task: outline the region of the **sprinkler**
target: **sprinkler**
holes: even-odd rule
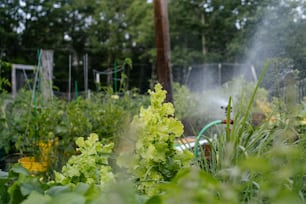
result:
[[[177,144],[175,147],[177,150],[182,151],[186,149],[194,149],[195,158],[198,159],[199,155],[199,146],[202,146],[204,149],[204,154],[206,161],[210,160],[211,149],[210,142],[206,139],[202,138],[205,132],[210,128],[217,125],[224,124],[232,125],[234,123],[232,118],[231,120],[232,107],[229,105],[225,106],[221,106],[221,109],[224,109],[225,113],[225,119],[217,120],[211,122],[202,128],[195,140],[190,138],[191,139],[184,139],[184,144]]]
[[[199,154],[199,148],[200,142],[202,138],[202,137],[207,130],[212,127],[217,125],[224,124],[232,124],[234,123],[230,116],[232,112],[232,107],[229,105],[225,106],[220,106],[222,107],[220,108],[225,110],[225,119],[221,120],[216,120],[209,123],[205,126],[202,129],[199,133],[196,139],[195,146],[194,154],[195,154],[196,159],[198,158]],[[209,149],[210,147],[209,143],[207,140],[204,144],[205,147]],[[205,154],[205,157],[207,158],[210,156]],[[206,151],[206,149],[205,148],[205,153],[209,152],[211,151]]]
[[[226,105],[228,106],[221,106],[221,109],[224,109],[225,113],[225,118],[227,119],[222,120],[222,124],[227,124],[228,122],[227,121],[228,115],[229,113],[231,117],[232,111],[232,106]],[[233,121],[230,117],[229,122],[229,124],[233,124]]]

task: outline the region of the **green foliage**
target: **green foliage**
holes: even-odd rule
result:
[[[202,93],[192,93],[183,86],[181,87],[175,84],[174,85],[174,95],[176,112],[176,116],[184,122],[185,135],[197,135],[204,126],[210,122],[216,120],[222,120],[226,118],[224,110],[221,106],[225,107],[228,102],[228,98],[232,97],[232,115],[234,115],[238,112],[244,113],[248,111],[250,112],[248,119],[248,122],[252,123],[252,118],[254,114],[259,113],[264,115],[268,119],[273,111],[272,109],[273,105],[269,102],[268,91],[259,86],[249,111],[247,108],[247,103],[244,102],[249,100],[257,83],[252,82],[248,82],[241,78],[235,78],[228,82],[221,87],[206,91]],[[265,105],[267,109],[271,107],[271,112],[266,112],[263,107],[259,106],[257,102],[260,102],[260,105]],[[214,127],[207,132],[216,131],[220,131]]]
[[[92,0],[85,1],[81,0],[70,1],[58,0],[52,0],[43,2],[35,1],[22,3],[16,2],[3,2],[0,9],[1,27],[0,31],[1,37],[1,58],[6,58],[11,61],[32,64],[35,53],[32,48],[38,47],[55,49],[57,53],[55,57],[55,76],[67,76],[68,71],[62,68],[67,66],[67,57],[68,53],[61,50],[73,50],[75,61],[79,61],[81,56],[85,53],[89,53],[91,66],[100,69],[112,66],[115,59],[129,57],[134,61],[143,64],[154,63],[156,54],[154,48],[154,32],[152,28],[154,23],[153,3],[148,3],[141,0],[128,0],[124,1],[116,0],[99,2]],[[181,71],[194,63],[213,62],[219,61],[230,62],[241,62],[253,48],[252,41],[261,48],[255,51],[261,60],[254,59],[253,63],[261,63],[267,56],[292,59],[296,67],[302,71],[302,76],[306,76],[303,67],[305,60],[305,22],[299,12],[304,2],[287,0],[281,2],[273,0],[231,1],[211,1],[195,0],[177,1],[173,0],[168,2],[170,32],[173,72],[183,75]],[[136,72],[132,80],[140,77],[140,70],[135,67]],[[19,22],[24,22],[24,29],[19,28]],[[207,54],[203,54],[203,47],[207,47]],[[79,70],[82,66],[79,62],[75,70]],[[29,15],[20,15],[17,10]],[[259,28],[263,28],[263,32],[257,32]],[[52,30],[52,35],[45,35]],[[39,10],[31,9],[39,6]],[[61,89],[67,88],[62,85]],[[76,71],[74,77],[77,77]]]
[[[4,186],[5,190],[0,192],[0,203],[7,204],[7,203],[11,204],[28,203],[34,204],[38,203],[42,204],[59,203],[82,203],[93,202],[98,199],[101,195],[101,189],[94,185],[90,185],[83,183],[79,183],[74,187],[66,185],[66,186],[53,186],[48,185],[41,180],[37,175],[34,176],[29,174],[25,169],[17,165],[10,170],[9,174],[5,175],[5,177],[0,176],[0,182],[4,184],[1,188]]]
[[[191,203],[195,204],[206,203],[229,203],[231,204],[238,203],[237,194],[236,190],[228,183],[224,182],[224,183],[217,179],[217,178],[206,172],[196,168],[186,168],[180,170],[175,178],[168,184],[163,185],[163,193],[160,197],[160,204],[177,203]]]
[[[238,193],[230,203],[243,202],[259,203],[264,202],[280,202],[281,200],[299,203],[304,199],[305,186],[301,184],[301,176],[305,177],[305,166],[294,166],[298,163],[304,163],[302,155],[305,153],[304,144],[304,134],[298,135],[293,126],[291,112],[285,116],[285,123],[282,122],[270,124],[269,120],[263,123],[259,126],[254,126],[250,123],[249,119],[256,94],[259,89],[259,84],[263,78],[263,72],[253,92],[248,96],[249,100],[245,107],[245,100],[240,101],[235,113],[234,124],[232,127],[226,126],[224,132],[220,132],[215,138],[207,137],[211,150],[211,154],[208,160],[203,156],[200,166],[220,181],[224,181],[232,186],[228,188],[235,189],[233,193]],[[272,190],[276,192],[265,193],[277,185],[279,187]],[[298,186],[294,191],[293,186]],[[243,165],[249,165],[248,169]],[[291,185],[287,185],[288,180]],[[269,186],[266,190],[264,186]],[[267,65],[264,70],[266,72]]]
[[[1,185],[0,196],[0,203],[18,204],[20,203],[33,191],[41,193],[44,191],[45,185],[43,184],[38,176],[31,175],[31,174],[19,164],[16,164],[11,168],[9,172],[4,173],[1,171],[0,181]]]
[[[20,149],[21,143],[24,139],[26,139],[25,135],[27,131],[27,126],[28,122],[27,119],[31,112],[30,97],[30,92],[20,92],[20,94],[15,101],[11,102],[12,101],[7,101],[6,105],[3,106],[3,120],[1,121],[4,127],[0,130],[1,132],[1,148],[4,148],[8,152],[13,151],[16,149]]]
[[[264,119],[260,125],[253,126],[250,120],[251,112],[259,110],[253,108],[255,100],[266,100],[266,91],[258,87],[264,75],[262,73],[257,84],[243,85],[242,92],[233,97],[237,102],[232,104],[231,98],[226,102],[234,106],[234,125],[226,125],[218,131],[216,137],[204,136],[208,140],[211,147],[211,154],[208,159],[203,157],[199,164],[190,160],[194,157],[191,152],[179,152],[174,149],[174,141],[184,133],[182,123],[174,117],[175,112],[172,104],[164,102],[166,92],[162,88],[160,84],[156,85],[154,91],[149,90],[150,98],[150,104],[147,108],[142,107],[139,112],[132,120],[130,128],[126,130],[115,117],[114,124],[109,124],[112,120],[108,118],[108,124],[104,124],[99,116],[108,117],[100,111],[101,106],[106,114],[110,113],[119,118],[122,109],[136,113],[136,106],[147,100],[139,99],[132,102],[129,95],[111,98],[112,94],[103,96],[95,95],[90,100],[80,99],[71,104],[71,110],[67,109],[68,105],[59,101],[36,109],[40,121],[34,122],[38,136],[44,132],[53,132],[50,137],[54,137],[61,133],[42,125],[43,121],[55,126],[68,116],[68,112],[75,111],[75,117],[80,114],[83,120],[87,120],[82,131],[72,133],[82,135],[100,124],[104,127],[117,126],[118,132],[109,129],[105,132],[113,132],[107,137],[99,138],[96,133],[76,139],[77,151],[60,171],[56,172],[56,178],[54,182],[47,182],[42,175],[32,175],[19,165],[15,166],[7,173],[0,171],[0,203],[40,203],[44,204],[57,203],[108,203],[112,202],[133,204],[154,203],[158,204],[179,203],[304,203],[306,190],[305,181],[306,170],[305,151],[305,105],[295,106],[291,99],[289,105],[274,99],[271,103],[271,116],[277,116],[277,123]],[[20,103],[12,105],[5,111],[11,111],[15,115],[34,117],[33,112],[28,110],[28,103],[22,103],[22,97],[15,101]],[[122,168],[122,172],[110,167],[113,151],[118,151],[117,164]],[[26,125],[12,117],[8,124],[17,124],[16,129],[21,135]],[[119,143],[128,140],[128,142],[114,150],[112,140]],[[75,125],[83,125],[76,119],[70,120]],[[116,134],[123,136],[117,139],[112,138]],[[226,112],[226,118],[230,119],[230,112]],[[67,131],[70,140],[75,138]],[[47,111],[55,118],[53,122]],[[181,107],[186,107],[184,100]],[[188,93],[182,86],[183,92]],[[228,84],[230,88],[235,85]]]
[[[66,165],[62,168],[62,172],[55,172],[55,182],[63,185],[72,183],[75,184],[82,182],[89,184],[96,184],[102,187],[109,182],[114,180],[114,176],[108,162],[108,158],[111,152],[113,147],[113,143],[108,144],[104,145],[98,141],[99,139],[97,134],[92,133],[85,141],[83,137],[81,137],[76,140],[77,150],[78,154],[71,157],[68,161]]]
[[[160,201],[155,203],[165,204],[170,203],[229,203],[233,204],[240,203],[304,203],[305,199],[305,172],[306,174],[305,158],[301,155],[305,154],[305,149],[298,145],[273,146],[266,154],[259,156],[251,156],[242,160],[236,165],[231,166],[227,168],[223,168],[214,175],[197,168],[192,167],[180,170],[175,178],[170,183],[162,185],[163,192],[157,200],[155,196],[152,199]]]
[[[36,98],[36,103],[32,102],[32,93],[28,91],[20,91],[17,95],[14,101],[8,100],[4,100],[5,98],[1,96],[2,108],[0,124],[1,129],[0,148],[5,150],[6,153],[12,153],[19,152],[27,154],[40,155],[41,149],[32,147],[38,146],[39,142],[46,142],[58,140],[58,144],[49,155],[50,159],[54,161],[52,167],[59,170],[61,167],[74,152],[74,142],[77,137],[86,137],[91,133],[99,134],[100,140],[106,139],[113,142],[124,129],[130,120],[131,116],[137,113],[141,105],[147,103],[147,97],[141,96],[134,91],[130,94],[126,93],[121,97],[113,98],[103,94],[93,94],[90,99],[84,99],[80,97],[76,101],[68,102],[59,99],[55,97],[49,101],[44,101],[39,94]],[[64,155],[57,159],[58,155]]]
[[[25,204],[29,204],[38,203],[43,204],[62,203],[75,204],[102,203],[131,204],[144,204],[147,199],[135,194],[135,193],[131,185],[125,183],[113,185],[102,191],[102,190],[95,185],[90,185],[83,183],[78,183],[78,185],[74,187],[66,186],[54,186],[50,188],[43,194],[34,191],[21,203]]]
[[[7,152],[16,152],[16,150],[22,152],[38,152],[36,148],[33,149],[33,146],[37,146],[39,142],[47,142],[55,139],[55,127],[60,124],[63,115],[61,109],[63,109],[63,105],[62,101],[55,99],[49,102],[42,105],[42,98],[38,97],[37,99],[38,103],[35,104],[31,102],[32,97],[31,92],[27,91],[20,91],[15,100],[13,101],[8,101],[4,109],[5,117],[3,122],[5,122],[5,128],[1,129],[2,135],[1,141],[3,140],[2,144],[6,151]]]
[[[127,168],[134,178],[137,183],[137,187],[140,192],[150,195],[158,193],[158,189],[155,184],[169,181],[173,178],[179,169],[189,164],[190,160],[192,157],[191,153],[187,151],[183,152],[177,152],[174,148],[174,140],[183,134],[183,127],[180,121],[174,118],[174,109],[172,103],[163,103],[166,96],[166,91],[162,90],[161,84],[157,84],[154,91],[149,90],[151,98],[151,104],[147,109],[141,108],[139,115],[134,117],[131,126],[136,138],[136,143],[134,148],[130,149],[130,152],[123,151],[120,155],[117,162],[119,166]]]
[[[8,183],[9,179],[8,176],[8,172],[3,172],[5,171],[0,170],[0,203],[3,204],[8,202],[9,198],[9,196],[7,190],[9,184]]]
[[[204,161],[204,167],[207,171],[211,171],[213,174],[219,171],[220,169],[227,168],[231,165],[235,165],[241,157],[242,159],[250,154],[260,153],[262,149],[256,149],[259,146],[255,146],[262,141],[271,141],[269,137],[271,134],[271,130],[263,131],[258,134],[255,133],[249,118],[254,102],[258,89],[259,90],[260,86],[259,86],[263,79],[264,75],[268,68],[269,63],[267,63],[260,77],[258,82],[254,88],[253,92],[248,93],[248,99],[244,101],[242,96],[238,108],[233,108],[235,114],[234,118],[231,118],[230,108],[226,111],[226,115],[224,119],[228,120],[233,119],[234,123],[231,127],[227,124],[224,131],[219,133],[217,137],[206,137],[210,142],[211,149],[212,163],[207,165],[205,158],[201,159]],[[238,106],[232,103],[232,98],[230,97],[228,102],[228,106],[232,107]],[[262,148],[267,148],[263,144]],[[258,151],[253,151],[255,149]]]
[[[4,61],[0,60],[0,94],[5,94],[7,93],[7,89],[11,86],[11,84],[6,74],[11,70],[12,66],[12,64]]]
[[[152,54],[152,50],[153,50],[150,46],[155,43],[154,42],[154,31],[149,29],[154,26],[154,18],[152,10],[153,10],[153,5],[151,4],[147,4],[140,0],[133,0],[130,5],[126,10],[127,18],[130,24],[128,28],[128,32],[131,34],[131,38],[128,43],[133,43],[133,42],[146,48],[148,48],[148,50],[144,50],[143,52],[139,53],[140,54],[139,58],[141,59],[145,59],[145,57],[151,57],[155,55],[156,54]]]
[[[2,78],[0,76],[0,93],[6,93],[7,92],[5,88],[6,86],[10,86],[10,83],[8,79]]]

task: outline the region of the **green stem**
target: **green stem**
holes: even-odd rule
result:
[[[232,106],[231,108],[232,100],[232,99],[233,98],[229,97],[228,106],[227,104],[226,120],[226,138],[227,142],[230,141],[231,138],[230,137],[231,131],[230,126]]]

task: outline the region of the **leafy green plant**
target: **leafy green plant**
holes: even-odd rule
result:
[[[151,98],[151,105],[147,108],[141,108],[139,115],[135,116],[131,124],[131,130],[135,137],[135,146],[122,148],[126,149],[121,152],[117,162],[120,167],[124,167],[130,172],[137,184],[137,189],[141,192],[150,195],[156,194],[159,191],[156,184],[170,181],[175,175],[179,169],[189,164],[193,155],[189,151],[179,152],[174,149],[174,140],[183,134],[183,127],[180,121],[174,118],[174,109],[172,103],[163,103],[166,96],[166,91],[162,90],[162,86],[157,84],[154,91],[149,90]]]
[[[174,148],[174,141],[182,135],[183,129],[181,122],[174,117],[174,109],[172,104],[163,102],[165,98],[165,92],[159,84],[155,86],[155,91],[149,91],[151,104],[146,108],[141,108],[140,113],[133,118],[131,126],[128,130],[119,128],[111,134],[123,134],[119,141],[117,163],[122,168],[122,172],[113,170],[109,162],[113,149],[113,145],[107,137],[103,139],[108,145],[103,145],[96,134],[77,139],[77,152],[57,174],[55,181],[48,183],[37,175],[30,175],[25,169],[15,166],[9,174],[0,173],[0,203],[40,203],[44,204],[53,203],[107,203],[116,201],[117,203],[162,204],[183,202],[190,203],[304,203],[306,188],[305,184],[306,164],[304,156],[306,144],[305,135],[302,130],[294,132],[296,126],[305,115],[301,110],[296,118],[297,111],[290,111],[290,105],[282,104],[282,110],[288,110],[279,117],[278,122],[271,125],[270,121],[264,121],[261,125],[254,127],[249,119],[259,86],[259,81],[249,98],[249,104],[237,104],[233,126],[225,125],[216,137],[208,137],[211,147],[211,158],[202,162],[199,166],[191,160],[193,156],[191,152],[177,152]],[[103,97],[97,97],[92,101],[80,101],[77,105],[79,109],[76,113],[86,115],[90,121],[97,120],[101,114],[98,110],[97,116],[92,114],[93,110],[104,106],[90,104],[101,100],[109,109],[105,108],[106,114],[110,113],[126,99],[126,107],[133,105],[129,98],[122,98],[114,99]],[[50,120],[41,108],[36,109],[41,115],[41,119]],[[293,141],[287,138],[288,134],[293,132],[298,136]],[[53,115],[67,104],[63,104],[55,111],[45,109]],[[65,118],[67,112],[63,111],[59,118]],[[42,128],[45,133],[54,129]],[[83,134],[89,129],[85,128],[79,133]],[[230,97],[228,104],[233,104]],[[229,110],[226,119],[230,118]],[[127,182],[120,182],[121,179]]]
[[[54,203],[89,203],[99,199],[102,195],[102,191],[99,187],[95,185],[91,185],[83,183],[79,183],[75,186],[67,185],[59,185],[49,184],[45,183],[43,179],[36,175],[31,175],[28,171],[18,164],[16,164],[9,172],[4,173],[0,171],[0,181],[1,185],[0,190],[0,203],[7,204],[17,204],[24,203],[22,204],[32,203],[30,204],[37,203],[43,204]]]
[[[7,77],[6,79],[7,76],[3,76],[3,73],[8,72],[12,69],[12,64],[4,61],[0,60],[0,92],[1,94],[6,93],[7,93],[7,89],[11,86],[11,84]]]
[[[305,203],[305,178],[306,168],[304,155],[306,150],[299,145],[283,145],[281,146],[275,146],[269,149],[266,154],[259,156],[253,156],[247,157],[241,160],[235,165],[233,165],[229,168],[223,168],[219,170],[217,174],[212,174],[195,167],[183,168],[177,173],[176,177],[166,184],[160,185],[163,193],[151,197],[147,203],[163,204],[178,203],[191,203],[195,204],[199,203],[228,203],[232,204],[243,203]]]
[[[3,172],[5,171],[0,170],[0,203],[3,204],[8,202],[9,198],[9,196],[7,190],[9,184],[8,183],[9,180],[8,175],[9,175],[8,172]]]
[[[110,141],[114,141],[119,133],[124,131],[125,126],[130,120],[132,114],[137,112],[138,108],[144,99],[137,95],[131,96],[127,94],[116,99],[100,94],[94,94],[90,99],[86,99],[79,97],[77,101],[67,102],[54,97],[53,100],[43,101],[39,93],[36,97],[36,103],[31,103],[33,95],[30,91],[23,90],[19,92],[14,101],[8,101],[3,113],[0,125],[1,129],[0,148],[4,148],[6,154],[11,153],[20,152],[23,154],[34,154],[37,158],[41,152],[41,148],[36,148],[40,142],[58,141],[57,145],[52,150],[49,156],[52,161],[51,170],[59,170],[62,166],[75,151],[74,144],[75,139],[79,137],[86,137],[93,132],[99,135],[100,140],[108,139]]]
[[[154,196],[149,199],[148,203],[160,204],[181,203],[190,203],[194,204],[211,203],[221,204],[224,203],[234,204],[239,203],[236,188],[231,187],[231,183],[222,182],[212,175],[198,168],[192,167],[180,169],[175,178],[170,182],[166,184],[160,185],[163,190],[161,195]]]
[[[5,122],[5,126],[1,130],[1,136],[0,140],[6,152],[15,152],[21,150],[23,141],[26,137],[27,130],[35,130],[33,129],[27,128],[28,122],[29,117],[31,113],[31,101],[30,96],[31,98],[30,92],[20,91],[20,94],[16,97],[14,101],[9,101],[6,106],[4,110],[4,115],[3,122]]]
[[[247,105],[244,105],[242,101],[237,104],[233,126],[226,125],[225,131],[219,133],[216,138],[207,137],[211,150],[211,156],[209,160],[202,158],[202,162],[200,166],[220,181],[228,182],[232,184],[234,189],[239,193],[239,202],[265,202],[265,199],[270,200],[279,199],[280,194],[274,197],[271,195],[265,195],[260,197],[258,193],[262,187],[258,182],[265,182],[272,179],[269,184],[269,188],[273,189],[273,185],[283,186],[275,191],[287,192],[289,197],[293,196],[293,200],[298,200],[297,195],[303,193],[305,188],[296,180],[292,178],[296,177],[305,176],[305,171],[304,167],[294,167],[293,165],[291,170],[287,169],[284,171],[298,171],[299,173],[285,177],[286,179],[279,179],[279,184],[276,177],[274,182],[271,172],[281,171],[281,167],[274,166],[274,160],[278,155],[271,154],[272,151],[277,153],[278,148],[291,149],[290,151],[296,148],[297,152],[292,154],[288,154],[288,159],[303,163],[302,159],[299,155],[303,154],[304,150],[302,148],[304,145],[303,135],[298,135],[298,131],[294,131],[294,120],[292,116],[293,112],[289,111],[284,118],[276,123],[272,123],[268,120],[264,121],[260,126],[253,126],[249,117],[253,110],[252,109],[260,83],[268,66],[266,65],[257,85],[250,96]],[[299,193],[290,191],[290,192],[283,188],[288,178],[292,183],[297,182]],[[248,170],[250,171],[254,170],[255,174],[251,176],[248,171],[243,172],[240,168],[241,163],[252,165]],[[284,154],[281,154],[281,162],[285,167],[288,163],[283,158]],[[266,166],[269,170],[261,172],[260,168],[266,168]],[[227,119],[229,119],[229,112],[227,112]],[[291,140],[293,135],[296,140]],[[204,154],[205,149],[201,150]],[[231,99],[228,103],[231,104]],[[292,167],[289,164],[288,168]],[[275,114],[273,111],[271,114]]]
[[[37,203],[41,204],[60,203],[76,204],[99,203],[105,203],[128,204],[144,204],[147,199],[135,193],[133,185],[124,183],[119,183],[107,186],[107,188],[102,190],[96,185],[90,185],[83,183],[79,183],[75,186],[53,186],[48,189],[43,193],[40,193],[36,191],[32,191],[26,199],[21,204],[30,204]]]
[[[33,191],[41,193],[45,190],[46,185],[41,181],[40,177],[36,175],[32,175],[25,169],[19,164],[15,164],[9,171],[10,172],[4,172],[0,171],[0,185],[1,183],[0,192],[0,203],[7,204],[7,203],[12,204],[18,204],[22,202]]]
[[[0,77],[0,93],[6,93],[7,92],[5,88],[6,86],[10,86],[10,83],[8,79]]]
[[[82,182],[89,184],[96,184],[102,186],[109,182],[114,180],[114,176],[108,162],[108,158],[111,152],[113,147],[113,143],[108,144],[104,145],[98,141],[99,138],[97,134],[92,133],[85,141],[83,137],[79,137],[76,141],[76,145],[78,146],[77,151],[79,154],[73,156],[68,160],[67,164],[63,167],[61,172],[55,172],[55,182],[65,185],[66,184],[76,184]]]

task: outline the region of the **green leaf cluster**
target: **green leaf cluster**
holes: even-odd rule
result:
[[[81,137],[86,137],[91,133],[96,133],[101,140],[115,141],[119,133],[123,132],[125,127],[131,119],[133,114],[137,112],[142,104],[146,103],[148,97],[139,96],[137,93],[125,94],[121,97],[114,99],[109,95],[104,92],[102,93],[93,94],[90,99],[85,99],[81,97],[74,101],[68,102],[56,97],[49,101],[44,101],[39,93],[36,97],[36,102],[33,102],[33,96],[32,92],[24,90],[20,90],[16,96],[15,100],[7,99],[2,95],[0,102],[2,111],[0,113],[0,135],[0,148],[5,154],[18,153],[38,155],[41,150],[37,148],[32,148],[37,146],[39,142],[46,142],[58,140],[57,146],[51,150],[50,160],[54,161],[51,167],[57,170],[61,169],[62,166],[75,151],[74,144],[76,138]]]
[[[299,145],[283,145],[272,147],[267,154],[245,158],[235,165],[222,169],[215,175],[194,167],[180,169],[175,178],[168,183],[161,186],[163,194],[151,197],[148,203],[162,204],[175,203],[190,203],[194,204],[209,203],[214,203],[218,204],[227,203],[231,204],[244,203],[296,203],[301,204],[305,202],[305,171],[306,173],[305,158],[301,155],[305,154],[305,150]]]
[[[124,150],[118,158],[118,165],[127,168],[134,178],[137,183],[137,187],[140,192],[150,195],[154,194],[158,192],[157,184],[169,181],[173,178],[179,169],[189,164],[192,155],[189,151],[183,152],[179,152],[174,149],[174,145],[175,139],[180,137],[183,133],[183,126],[181,122],[174,117],[174,109],[172,103],[164,103],[166,95],[166,91],[162,89],[161,85],[157,84],[154,91],[149,90],[151,105],[146,108],[141,108],[139,115],[135,116],[131,124],[131,128],[132,128],[136,138],[136,143],[133,151],[128,154]]]
[[[104,145],[100,142],[97,134],[92,133],[85,141],[83,137],[78,138],[76,141],[76,145],[78,146],[77,151],[80,154],[74,155],[70,158],[65,166],[64,165],[61,172],[55,172],[55,182],[65,185],[70,183],[75,184],[82,182],[89,184],[97,184],[101,186],[101,187],[107,183],[114,180],[114,176],[112,172],[112,168],[110,167],[108,162],[108,158],[113,148],[113,143],[111,143]]]

